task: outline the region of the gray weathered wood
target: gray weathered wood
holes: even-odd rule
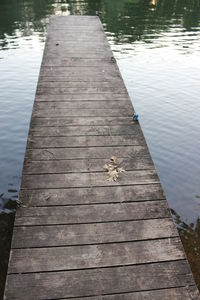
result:
[[[99,126],[105,125],[103,126],[120,125],[126,125],[135,124],[132,117],[86,117],[88,118],[82,117],[67,117],[57,118],[55,117],[51,118],[43,117],[45,118],[33,117],[31,121],[31,128],[33,127],[37,128],[38,127],[48,126],[52,127],[57,126],[63,127],[61,126],[72,126],[76,125],[76,126],[80,125],[85,126],[94,126],[101,125]],[[142,130],[141,132],[141,137],[142,135]]]
[[[89,35],[87,32],[81,34],[81,35],[77,33],[76,38],[77,41],[80,42],[101,43],[100,44],[104,45],[106,41],[105,37],[99,37],[96,33],[96,32]],[[59,34],[49,35],[47,41],[49,43],[59,43],[62,41],[74,41],[74,34],[72,33],[67,35],[67,39],[62,33]],[[51,66],[51,62],[50,62],[47,64],[43,59],[43,65],[46,65]],[[59,62],[59,60],[56,61]],[[63,65],[61,64],[60,64],[61,66]],[[57,67],[57,64],[56,65]]]
[[[31,128],[31,130],[30,134],[33,136],[44,136],[48,137],[65,136],[96,136],[101,135],[99,136],[105,135],[110,136],[111,140],[113,135],[130,135],[137,136],[140,134],[141,130],[139,126],[137,125],[133,126],[129,125],[116,125],[114,126],[75,126],[59,127],[61,126],[53,127],[35,127]]]
[[[103,159],[91,159],[85,160],[64,160],[42,161],[25,161],[23,170],[23,174],[58,174],[65,173],[96,172],[105,172],[104,165],[109,163],[109,160]],[[143,158],[139,157],[128,159],[118,159],[119,166],[123,168],[125,171],[136,170],[154,170],[154,165],[150,156],[144,156]]]
[[[84,300],[145,300],[151,299],[156,300],[175,300],[173,299],[179,300],[183,300],[199,299],[198,292],[197,288],[194,286],[185,286],[187,287],[173,288],[167,288],[159,290],[159,289],[155,290],[135,292],[129,292],[124,294],[120,293],[121,294],[107,295],[102,295],[91,297],[84,297]],[[74,300],[80,299],[75,297]],[[64,298],[63,298],[63,300],[67,300]],[[73,299],[71,298],[67,298],[67,299]]]
[[[89,41],[85,41],[79,42],[75,40],[71,41],[66,41],[62,40],[59,44],[55,43],[47,43],[45,49],[45,55],[49,53],[47,52],[50,51],[50,52],[58,49],[58,51],[67,52],[72,52],[73,50],[77,51],[81,54],[82,49],[83,51],[84,52],[87,48],[92,54],[92,51],[96,51],[96,50],[100,52],[108,51],[111,53],[112,53],[109,45],[105,39],[105,42],[103,43],[94,43]]]
[[[43,95],[37,94],[36,96],[35,103],[39,102],[40,101],[52,101],[56,102],[65,101],[126,101],[128,96],[127,93],[122,93],[116,94],[110,91],[110,92],[102,94],[91,93],[89,94],[83,94],[79,93],[73,94],[55,94],[41,94]],[[90,116],[93,117],[94,119],[94,116]]]
[[[142,290],[142,291],[177,287],[194,286],[192,275],[189,271],[187,262],[183,260],[177,261],[129,266],[121,267],[70,271],[24,274],[14,274],[8,275],[6,293],[6,299],[17,299],[24,300],[68,298],[76,297],[105,295],[108,294],[132,292]]]
[[[162,188],[160,184],[150,184],[146,185],[135,185],[125,186],[103,187],[76,188],[64,189],[52,189],[20,190],[20,198],[23,204],[29,206],[33,206],[74,205],[102,203],[116,203],[140,201],[155,200],[165,199]]]
[[[38,87],[37,92],[39,94],[54,94],[52,95],[59,94],[70,94],[70,93],[74,94],[78,93],[79,94],[101,94],[113,92],[114,93],[125,93],[126,89],[121,87],[113,86],[115,87],[88,87],[90,86],[84,87],[61,87],[47,87],[43,86],[45,87]]]
[[[109,56],[106,58],[81,58],[77,57],[63,58],[58,58],[53,56],[50,58],[51,57],[45,58],[43,60],[43,66],[50,66],[55,67],[53,66],[76,67],[83,67],[98,68],[98,67],[102,68],[108,67],[112,70],[116,70],[115,60],[114,60]],[[95,36],[91,36],[88,38],[92,41],[99,41],[99,39],[94,35]],[[80,40],[86,39],[86,35],[82,36]],[[59,37],[54,40],[51,41],[55,41],[59,42]]]
[[[34,175],[27,175],[23,174],[22,179],[21,188],[24,189],[55,188],[80,187],[105,186],[110,186],[140,184],[158,183],[159,179],[155,170],[138,170],[136,171],[127,171],[123,173],[119,176],[118,180],[114,182],[112,181],[108,181],[106,172],[79,173],[50,174]]]
[[[49,83],[53,86],[58,86],[58,82],[60,86],[65,86],[65,84],[73,86],[78,86],[83,87],[88,86],[93,87],[97,87],[101,85],[105,87],[108,86],[112,87],[116,85],[117,84],[121,85],[121,78],[116,76],[104,76],[104,74],[101,75],[99,74],[93,78],[92,77],[92,73],[88,74],[87,72],[84,76],[82,74],[78,73],[69,77],[68,77],[64,74],[67,72],[65,72],[62,77],[60,73],[58,76],[56,76],[50,72],[49,75],[47,72],[47,76],[41,76],[39,77],[40,85],[41,87],[46,85],[46,87]]]
[[[98,245],[88,245],[60,247],[25,249],[15,249],[11,250],[12,260],[9,266],[8,274],[15,273],[25,273],[55,271],[80,269],[84,269],[115,266],[122,266],[164,261],[170,261],[184,259],[185,257],[179,238],[171,238],[171,240],[167,239],[161,239],[148,241],[144,241],[120,243],[113,243]],[[46,261],[46,256],[49,259]]]
[[[15,227],[14,229],[12,245],[12,249],[18,248],[19,249],[29,248],[61,246],[80,245],[87,245],[107,243],[122,242],[128,241],[149,240],[161,238],[166,238],[177,237],[178,233],[172,220],[168,218],[158,219],[143,220],[120,222],[99,223],[66,225],[44,226],[27,226]]]
[[[49,20],[49,27],[54,26],[57,28],[61,28],[63,26],[101,26],[101,22],[98,16],[82,16],[80,20],[80,16],[72,15],[70,17],[62,16],[57,16],[53,15]]]
[[[122,109],[126,108],[127,110],[131,109],[132,112],[132,106],[130,102],[131,101],[121,101],[123,102],[117,101],[72,101],[74,100],[66,102],[60,101],[62,102],[57,101],[57,102],[52,101],[48,102],[39,102],[35,103],[35,107],[33,108],[40,110],[46,110],[51,108],[58,109],[73,109],[73,108],[82,110],[83,109],[88,109],[86,108],[95,109]],[[132,119],[132,123],[134,123],[133,121]]]
[[[110,159],[113,155],[119,158],[135,158],[136,154],[138,156],[148,155],[149,154],[148,150],[146,146],[126,146],[122,147],[121,146],[117,147],[96,147],[76,148],[72,148],[68,147],[67,150],[63,148],[29,149],[27,149],[25,156],[27,159],[36,160],[34,161],[41,160],[49,160],[70,159],[86,159],[93,158],[99,159],[103,158]]]
[[[87,82],[87,81],[78,82],[68,81],[66,82],[62,80],[63,81],[57,81],[59,80],[53,81],[47,81],[49,82],[44,81],[40,81],[38,88],[60,88],[76,88],[80,89],[85,88],[103,88],[107,89],[107,88],[111,89],[116,88],[122,88],[122,90],[125,88],[124,83],[121,82],[121,80],[116,80],[115,78],[115,81],[107,82],[109,81],[91,81]],[[132,107],[131,103],[127,98],[127,103],[126,103],[128,107],[130,106]],[[122,102],[117,103],[114,100],[113,104],[118,105],[122,104],[125,105],[125,103],[120,103]],[[104,104],[102,103],[101,103],[102,105]]]
[[[107,135],[101,136],[72,136],[74,137],[69,136],[59,137],[61,136],[56,137],[42,136],[34,136],[30,134],[28,140],[27,148],[35,148],[39,149],[46,148],[59,148],[82,147],[95,147],[118,146],[118,145],[125,146],[138,146],[145,145],[145,141],[142,135],[140,134],[136,136],[135,135],[115,136],[115,135],[111,137],[110,135],[106,136]]]
[[[103,54],[103,52],[95,51],[93,53],[89,51],[83,51],[82,55],[80,52],[67,52],[63,53],[60,51],[54,51],[56,50],[52,51],[45,56],[47,61],[48,60],[49,60],[54,63],[53,57],[59,56],[65,64],[67,59],[68,60],[70,58],[79,58],[81,57],[83,59],[107,59],[112,56],[111,55],[110,52],[106,52],[106,50]]]
[[[107,81],[111,80],[115,82],[114,79],[120,80],[121,76],[117,69],[112,70],[114,69],[107,67],[100,67],[96,68],[88,67],[72,67],[74,66],[68,67],[60,66],[51,67],[47,66],[43,66],[40,73],[40,77],[43,81],[47,81],[51,80],[52,77],[57,78],[67,79],[67,81],[72,82],[95,81],[93,82],[99,81],[99,77],[102,81]],[[103,45],[98,45],[99,48]],[[125,96],[127,97],[127,93]]]
[[[33,116],[36,117],[85,117],[94,117],[92,116],[99,117],[132,117],[133,115],[133,109],[128,110],[124,109],[80,109],[82,110],[74,109],[58,109],[48,108],[45,110],[34,110],[33,112]]]
[[[16,217],[15,224],[16,226],[29,225],[27,226],[38,225],[74,224],[87,223],[107,222],[122,221],[126,221],[143,219],[164,218],[169,218],[170,212],[166,203],[167,202],[160,200],[162,201],[151,201],[135,203],[136,202],[130,203],[95,205],[69,206],[45,207],[24,207],[18,210]]]

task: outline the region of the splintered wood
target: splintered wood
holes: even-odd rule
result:
[[[80,16],[58,17],[54,16],[50,20],[48,33],[33,110],[24,163],[19,200],[24,204],[17,210],[13,235],[4,300],[80,299],[91,300],[161,300],[184,300],[199,299],[199,295],[177,231],[173,221],[156,171],[144,139],[139,123],[133,120],[134,111],[125,86],[98,17]]]

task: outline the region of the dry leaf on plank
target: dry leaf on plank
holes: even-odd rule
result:
[[[117,158],[114,156],[113,155],[110,159],[110,163],[109,164],[105,164],[103,168],[104,168],[104,170],[108,172],[108,176],[107,180],[111,182],[116,181],[119,176],[120,172],[121,173],[126,171],[121,167],[119,167]]]

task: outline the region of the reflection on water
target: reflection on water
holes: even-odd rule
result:
[[[200,110],[199,96],[200,92],[199,78],[200,70],[200,5],[199,0],[64,0],[14,0],[10,2],[6,0],[0,0],[0,7],[0,150],[0,161],[1,165],[0,184],[0,210],[2,214],[0,218],[0,239],[1,251],[0,278],[5,275],[6,266],[16,200],[18,196],[21,172],[30,118],[42,55],[49,16],[53,14],[78,14],[99,15],[102,21],[109,41],[122,73],[135,108],[139,114],[141,124],[170,205],[174,212],[175,220],[178,226],[181,237],[197,281],[200,282],[199,241],[200,190],[199,177],[200,120],[199,116]]]
[[[180,216],[174,211],[172,209],[172,213],[174,217],[175,222],[176,222],[179,233],[186,253],[191,266],[192,271],[195,277],[196,282],[199,289],[200,291],[200,218],[197,219],[196,223],[187,224],[181,220]]]
[[[12,214],[2,214],[0,218],[0,264],[0,299],[4,298],[3,297],[3,293],[5,278],[7,270],[7,259],[9,255],[10,247],[10,243],[12,234],[12,230],[14,219],[14,215]]]

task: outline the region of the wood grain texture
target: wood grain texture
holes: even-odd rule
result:
[[[49,66],[42,66],[42,68],[40,72],[40,76],[44,76],[48,78],[50,76],[59,76],[71,78],[71,76],[80,76],[80,79],[83,80],[89,76],[93,75],[98,76],[104,76],[105,80],[107,75],[108,76],[114,78],[121,78],[121,75],[115,66],[115,68],[110,68],[110,66],[102,67],[104,66],[99,66],[98,68],[79,66],[78,68],[76,67],[71,66],[67,67],[63,66],[57,66],[53,67]],[[64,42],[62,41],[64,47],[68,47],[69,45],[73,47],[74,47],[74,43],[73,46],[70,41],[70,43]],[[86,43],[90,49],[95,44],[92,42],[90,43],[88,42]],[[79,45],[84,46],[83,42],[78,43],[78,41],[73,42],[77,45]],[[97,44],[96,43],[97,47],[102,47],[102,44]],[[50,47],[53,45],[51,44],[48,46]]]
[[[88,118],[82,117],[73,117],[69,116],[71,117],[67,117],[57,118],[56,117],[50,118],[46,117],[42,118],[36,117],[32,117],[31,123],[31,127],[35,128],[39,127],[50,126],[48,127],[61,126],[73,126],[77,125],[86,126],[101,126],[122,125],[134,125],[132,117],[86,117]],[[141,130],[141,134],[142,136],[142,132]]]
[[[66,173],[97,172],[105,172],[104,166],[109,163],[109,160],[103,159],[91,159],[85,160],[64,160],[42,161],[25,161],[23,170],[23,174],[57,174]],[[152,161],[150,156],[143,156],[142,158],[122,159],[118,159],[118,163],[120,167],[122,167],[125,171],[138,170],[150,170],[154,169],[154,165]]]
[[[34,149],[63,148],[72,148],[70,147],[77,148],[96,147],[119,146],[117,145],[126,146],[145,146],[145,140],[141,134],[135,135],[126,135],[120,136],[112,135],[112,138],[110,135],[86,136],[52,136],[54,137],[46,136],[37,136],[33,135],[30,130],[29,138],[28,139],[27,148]]]
[[[102,187],[77,188],[57,189],[30,189],[32,190],[22,189],[20,191],[20,198],[23,204],[27,206],[47,206],[70,205],[76,205],[110,203],[118,203],[139,201],[158,200],[165,199],[164,193],[160,184],[149,184],[147,185],[136,185],[124,186]]]
[[[126,221],[145,219],[164,218],[170,218],[170,212],[166,203],[166,201],[160,201],[153,201],[134,203],[121,203],[98,205],[70,206],[41,207],[24,207],[17,211],[15,223],[15,226],[21,226],[26,225],[30,226],[41,225],[55,225],[64,224],[97,223],[105,222]]]
[[[29,175],[23,174],[22,179],[21,189],[30,189],[53,188],[62,188],[75,187],[79,188],[80,187],[109,186],[126,185],[158,183],[159,181],[157,174],[155,170],[140,170],[138,171],[127,171],[119,175],[118,181],[112,182],[114,181],[108,181],[106,172],[79,173],[75,173],[53,174]]]
[[[127,110],[123,108],[119,109],[92,109],[83,109],[79,110],[74,108],[70,109],[47,108],[46,110],[38,110],[38,109],[33,111],[33,116],[36,117],[51,117],[49,118],[56,117],[106,117],[132,117],[134,112],[132,108],[127,111]],[[79,89],[76,91],[80,91]],[[56,93],[58,92],[57,90]]]
[[[132,111],[132,104],[127,100],[125,101],[69,101],[63,102],[65,101],[58,102],[60,101],[55,102],[51,101],[47,102],[36,102],[34,108],[39,110],[56,109],[80,109],[78,110],[85,109],[122,109],[126,108],[127,110],[131,109]],[[62,84],[65,85],[65,84],[66,83]]]
[[[17,273],[24,273],[43,272],[54,271],[69,270],[84,269],[122,266],[140,264],[164,261],[170,261],[184,259],[185,257],[179,238],[171,238],[171,240],[165,239],[145,241],[118,243],[113,243],[98,245],[88,245],[61,247],[42,248],[24,249],[15,249],[11,250],[12,261],[9,266],[8,274]],[[46,261],[46,256],[49,259]]]
[[[99,135],[101,136],[105,135],[110,136],[111,140],[113,135],[131,135],[135,136],[136,135],[138,136],[140,132],[140,127],[137,125],[133,126],[129,125],[117,125],[115,126],[81,126],[53,127],[39,127],[31,129],[30,134],[30,135],[35,136],[45,136],[49,137],[64,136],[95,136]]]
[[[21,205],[16,214],[4,300],[48,300],[64,299],[107,300],[161,300],[182,300],[199,299],[199,294],[196,287],[175,225],[139,123],[133,120],[134,111],[125,86],[98,17],[80,16],[58,17],[50,17],[49,27],[31,121],[24,163],[19,199]],[[117,157],[119,166],[125,169],[116,182],[108,181],[107,174],[103,168],[113,155]]]
[[[191,272],[189,272],[187,261],[181,260],[182,261],[177,261],[130,266],[109,268],[69,271],[25,274],[14,274],[8,275],[7,282],[6,296],[5,299],[16,299],[25,300],[66,298],[104,295],[109,294],[132,292],[142,290],[142,291],[168,288],[193,286],[194,284]]]
[[[12,249],[16,249],[49,247],[77,245],[87,245],[109,243],[144,240],[151,240],[161,238],[165,238],[178,237],[178,233],[172,220],[168,218],[164,218],[162,219],[140,220],[134,221],[118,222],[102,223],[65,225],[45,226],[27,226],[15,227],[14,229],[12,245]]]
[[[72,71],[70,77],[66,77],[66,70],[59,70],[58,72],[49,70],[45,70],[47,71],[43,73],[45,75],[40,75],[39,80],[41,84],[53,83],[57,83],[57,82],[61,83],[65,83],[74,85],[78,83],[79,84],[83,86],[87,84],[95,86],[95,83],[98,87],[101,83],[103,84],[113,86],[117,83],[121,84],[121,77],[120,77],[117,72],[116,75],[104,75],[104,72],[100,71],[96,72],[95,77],[91,77],[94,76],[93,72],[90,71],[92,70],[85,70],[85,72],[78,72]],[[62,75],[63,72],[63,77]]]
[[[105,158],[109,160],[113,155],[119,158],[133,158],[137,156],[144,156],[149,154],[148,150],[146,146],[127,146],[123,147],[119,146],[115,147],[108,147],[98,147],[72,148],[68,147],[67,149],[58,148],[32,149],[27,149],[25,156],[27,159],[36,160],[34,161],[49,160],[72,159],[98,159]]]
[[[73,82],[66,82],[62,80],[63,81],[51,81],[45,82],[41,81],[38,86],[38,88],[56,88],[77,88],[81,90],[83,88],[94,88],[96,89],[103,88],[107,89],[108,88],[112,90],[114,88],[119,88],[123,90],[125,88],[124,83],[121,82],[121,80],[116,80],[115,78],[115,81],[107,82],[109,81],[92,81],[86,82],[88,81],[78,82],[79,81]],[[125,103],[117,102],[113,101],[115,102],[112,104],[119,105],[125,105]],[[130,101],[129,102],[127,98],[127,107],[132,105],[131,104]],[[108,105],[111,105],[112,103],[113,102],[109,102]],[[89,105],[93,104],[91,102],[87,104]],[[103,105],[103,101],[101,104]],[[55,104],[58,105],[58,103]]]
[[[84,300],[150,300],[148,299],[158,300],[162,299],[163,300],[183,300],[181,299],[188,300],[195,299],[195,300],[199,299],[199,294],[197,288],[194,286],[186,286],[188,287],[172,288],[167,288],[159,290],[159,289],[151,291],[133,292],[129,292],[125,294],[104,295],[88,297],[85,297]],[[81,299],[79,298],[72,298],[75,299]],[[67,299],[65,298],[62,300],[66,300]],[[67,298],[68,299],[73,299],[71,298]]]
[[[50,94],[54,95],[59,94],[74,94],[78,93],[83,94],[101,94],[113,92],[114,93],[122,93],[122,94],[126,92],[126,89],[121,87],[116,86],[108,87],[88,87],[90,86],[84,87],[78,87],[80,86],[74,87],[47,87],[43,86],[45,87],[38,87],[37,92],[39,94]]]
[[[36,94],[35,104],[36,103],[42,101],[42,102],[45,101],[49,102],[50,101],[56,102],[65,101],[115,101],[125,101],[129,99],[127,93],[120,93],[116,94],[115,92],[109,91],[108,93],[100,94],[93,93],[87,94],[78,93],[74,94],[75,93],[67,94],[45,94],[39,95],[41,94]],[[95,116],[91,116],[91,118],[93,117]]]

